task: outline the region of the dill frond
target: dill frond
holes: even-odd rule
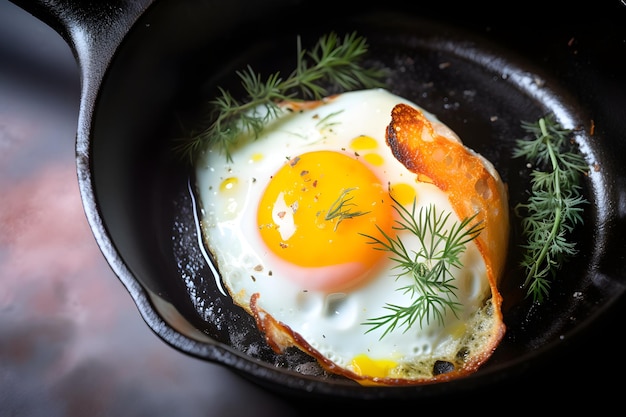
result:
[[[527,296],[540,303],[549,296],[551,286],[556,274],[565,262],[577,254],[576,244],[567,239],[576,226],[583,223],[584,205],[589,202],[582,196],[581,180],[588,172],[588,165],[571,138],[571,130],[562,128],[553,114],[539,119],[536,123],[523,122],[522,127],[530,134],[531,138],[517,140],[513,155],[514,159],[522,157],[535,166],[531,174],[531,193],[526,203],[516,204],[515,212],[521,219],[522,233],[527,241],[521,246],[523,253],[521,264],[527,274],[523,286],[527,290]]]
[[[356,204],[349,202],[355,197],[347,195],[356,188],[349,188],[342,191],[341,195],[333,203],[325,215],[324,220],[329,221],[336,219],[337,220],[334,226],[334,231],[336,231],[340,223],[344,220],[368,214],[370,212],[355,211],[351,208],[357,205]]]
[[[471,225],[476,215],[455,223],[445,229],[451,212],[437,212],[434,206],[422,207],[417,214],[415,200],[410,211],[393,198],[394,208],[401,218],[395,222],[393,229],[397,231],[408,231],[417,237],[420,243],[419,248],[413,249],[407,248],[399,236],[390,236],[379,228],[382,238],[365,235],[377,250],[390,252],[389,258],[395,262],[394,269],[399,270],[395,280],[405,275],[412,278],[411,283],[396,290],[410,295],[412,303],[406,307],[388,303],[384,306],[391,314],[369,319],[362,324],[370,327],[366,333],[385,327],[380,339],[399,327],[404,327],[404,333],[417,322],[421,328],[424,323],[429,324],[431,320],[435,320],[443,326],[446,310],[450,310],[456,317],[461,305],[457,300],[456,287],[453,283],[455,269],[463,268],[460,258],[469,242],[477,238],[482,229],[482,222],[475,222]]]
[[[225,154],[227,161],[232,162],[230,151],[242,135],[251,135],[256,139],[267,124],[283,112],[277,103],[287,100],[294,101],[320,99],[328,95],[327,85],[341,88],[346,91],[362,88],[382,87],[383,70],[363,67],[362,61],[369,48],[366,39],[353,32],[341,38],[336,33],[332,32],[321,37],[311,51],[302,48],[300,36],[297,37],[297,59],[295,69],[285,78],[278,72],[269,75],[265,80],[249,66],[244,70],[236,72],[247,95],[242,101],[237,99],[228,91],[218,87],[219,95],[209,102],[210,111],[208,127],[192,132],[189,137],[180,139],[174,149],[192,163],[199,152],[209,146],[215,146]]]

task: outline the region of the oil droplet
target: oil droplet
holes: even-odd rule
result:
[[[258,152],[251,155],[248,162],[251,163],[255,163],[261,161],[264,157],[265,156],[261,153],[258,153]]]
[[[390,187],[390,193],[393,198],[401,204],[404,205],[412,204],[416,196],[416,189],[409,184],[403,183],[398,183],[394,184]]]
[[[234,192],[238,189],[237,188],[239,181],[237,177],[232,177],[224,179],[220,185],[220,192],[229,194]]]
[[[369,136],[362,135],[357,137],[352,140],[350,146],[352,149],[357,151],[362,150],[374,149],[378,147],[378,142],[373,138]]]

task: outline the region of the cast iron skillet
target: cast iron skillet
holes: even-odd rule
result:
[[[12,0],[59,31],[73,49],[81,70],[82,94],[76,144],[77,172],[86,214],[101,251],[130,294],[147,325],[168,344],[184,353],[224,365],[267,388],[289,395],[347,399],[418,399],[487,386],[522,372],[591,325],[622,296],[626,285],[625,252],[626,172],[620,157],[626,144],[624,65],[619,63],[625,52],[624,7],[617,0],[576,10],[570,1],[543,11],[540,1],[519,3],[515,16],[488,17],[500,11],[479,8],[472,2],[429,2],[415,7],[390,0],[376,7],[339,8],[327,1],[272,0],[267,2],[166,0],[82,2],[69,0]],[[583,226],[575,234],[580,254],[560,272],[549,301],[537,306],[524,297],[517,248],[521,241],[518,218],[512,216],[511,252],[502,288],[507,335],[489,362],[473,376],[452,382],[414,387],[364,387],[337,377],[316,374],[305,355],[293,351],[280,356],[273,353],[256,330],[253,320],[217,290],[216,275],[201,248],[189,168],[172,154],[172,143],[199,115],[199,110],[218,85],[235,88],[233,73],[248,63],[264,75],[279,70],[286,74],[293,66],[296,35],[301,35],[306,46],[332,30],[342,35],[355,31],[369,39],[371,63],[392,69],[387,82],[389,90],[419,103],[457,131],[467,144],[492,161],[510,187],[511,206],[525,198],[529,173],[523,162],[510,158],[513,141],[525,135],[519,124],[552,112],[565,127],[576,129],[575,138],[591,167],[583,192],[590,201]]]

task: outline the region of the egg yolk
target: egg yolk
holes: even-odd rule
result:
[[[383,378],[389,376],[389,372],[399,364],[394,361],[387,359],[374,360],[363,354],[359,354],[353,359],[351,365],[353,369],[357,374]]]
[[[317,273],[308,275],[306,286],[316,289],[331,291],[351,286],[364,279],[385,253],[375,249],[364,235],[379,236],[381,231],[389,234],[392,228],[393,216],[389,193],[378,177],[362,163],[346,154],[332,151],[314,151],[290,159],[271,179],[260,201],[257,216],[258,227],[263,240],[270,250],[280,259],[298,267],[299,271],[295,270],[292,279],[297,279],[303,269],[314,269]]]

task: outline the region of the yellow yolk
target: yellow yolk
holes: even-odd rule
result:
[[[323,285],[312,285],[319,289],[330,291],[353,285],[366,276],[369,271],[385,253],[367,243],[366,235],[379,235],[378,227],[386,233],[390,233],[393,220],[391,201],[387,189],[375,174],[362,163],[346,154],[332,151],[316,151],[303,154],[290,160],[272,177],[259,204],[257,220],[262,239],[272,252],[288,263],[305,268],[323,268]]]
[[[387,359],[382,359],[376,360],[369,358],[367,355],[361,354],[353,358],[351,365],[355,373],[361,375],[365,375],[373,377],[387,377],[390,371],[398,365],[397,362]]]

